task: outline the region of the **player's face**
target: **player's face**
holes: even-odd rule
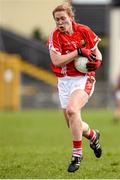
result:
[[[63,32],[69,32],[72,27],[72,18],[64,11],[57,11],[59,12],[55,12],[54,17],[56,24],[59,30]]]

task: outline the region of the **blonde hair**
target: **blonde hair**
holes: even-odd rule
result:
[[[65,11],[69,16],[70,17],[74,19],[74,15],[75,17],[74,12],[71,5],[70,4],[66,2],[67,3],[64,3],[58,6],[54,9],[52,13],[53,15],[53,17],[55,17],[55,13],[59,11]]]

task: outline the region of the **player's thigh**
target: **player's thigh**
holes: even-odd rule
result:
[[[88,101],[89,96],[88,95],[84,90],[76,89],[78,90],[73,91],[69,99],[68,106],[74,108],[76,111],[81,109]]]

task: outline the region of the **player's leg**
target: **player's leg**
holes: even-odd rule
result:
[[[63,109],[64,118],[65,118],[68,129],[69,127],[69,119],[66,112],[66,109]]]
[[[83,136],[90,140],[90,146],[93,150],[95,155],[97,158],[101,157],[102,151],[101,147],[99,142],[100,134],[98,130],[94,130],[90,129],[89,125],[85,122],[83,120]],[[95,83],[95,78],[92,76],[87,76],[86,82],[84,79],[85,84],[84,89],[84,91],[89,95],[89,99],[91,97],[94,91]]]
[[[82,158],[82,135],[83,131],[81,115],[80,113],[81,109],[86,103],[88,101],[88,97],[87,93],[83,90],[75,90],[71,95],[69,99],[69,101],[66,109],[66,113],[67,117],[69,120],[69,125],[72,136],[73,142],[73,144],[72,159],[70,164],[68,168],[69,173],[70,172],[74,172],[75,171],[79,168],[80,162]]]
[[[102,149],[99,141],[100,137],[100,132],[97,130],[90,129],[89,125],[85,122],[83,120],[83,136],[87,138],[88,139],[90,143],[90,147],[93,149],[94,153],[97,158],[100,158],[102,154]]]
[[[99,140],[100,136],[100,132],[97,130],[90,129],[89,125],[85,122],[83,120],[82,122],[83,132],[83,136],[88,139],[90,143],[90,147],[94,150],[94,153],[97,158],[101,157],[102,153],[101,144],[100,146]],[[69,120],[66,113],[66,111],[64,108],[64,114],[67,124],[68,128],[69,126]]]

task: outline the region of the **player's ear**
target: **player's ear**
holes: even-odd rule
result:
[[[74,17],[71,17],[71,21],[73,22],[74,21]]]

